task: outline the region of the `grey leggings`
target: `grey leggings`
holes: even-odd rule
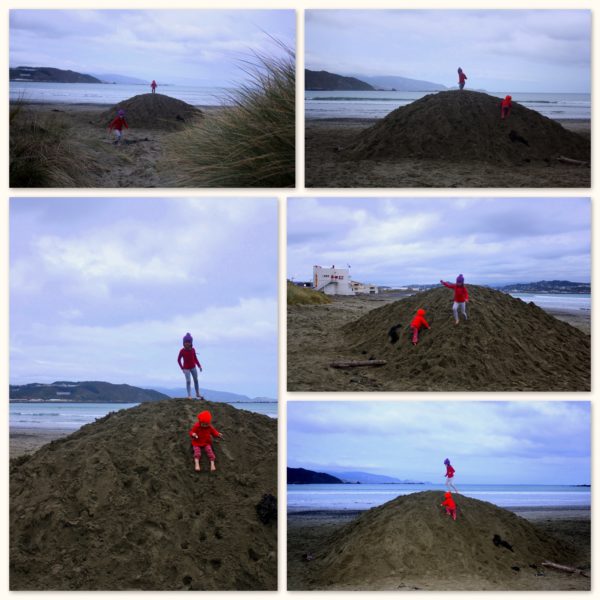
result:
[[[458,321],[459,319],[458,311],[460,307],[460,309],[466,321],[467,317],[466,306],[466,302],[454,302],[453,305],[453,312],[455,320]]]
[[[196,395],[199,396],[198,375],[196,366],[191,369],[182,369],[185,376],[186,382],[186,386],[188,397],[191,396],[191,378],[193,378]]]

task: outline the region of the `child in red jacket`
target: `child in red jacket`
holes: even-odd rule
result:
[[[449,459],[447,458],[443,461],[446,466],[446,485],[449,492],[451,487],[456,494],[458,491],[455,487],[453,483],[453,479],[455,472],[455,470],[450,463]]]
[[[458,75],[459,80],[458,82],[460,91],[464,88],[467,77],[465,73],[463,71],[459,66],[458,71]]]
[[[125,113],[123,109],[119,110],[117,115],[109,125],[109,132],[114,130],[116,140],[115,138],[114,144],[119,144],[122,140],[122,133],[123,127],[128,128],[128,125],[125,119]]]
[[[210,411],[203,411],[196,416],[198,420],[189,432],[194,453],[194,457],[195,471],[201,471],[200,461],[202,449],[204,449],[210,461],[210,470],[215,472],[215,455],[212,446],[212,438],[223,438],[222,434],[210,425],[212,417]]]
[[[418,309],[416,315],[412,321],[410,325],[412,332],[412,342],[415,346],[418,342],[418,338],[419,330],[423,327],[430,329],[429,325],[425,318],[426,311],[423,309]]]
[[[183,338],[183,347],[180,351],[177,360],[178,363],[185,376],[188,399],[191,399],[191,378],[193,378],[196,395],[196,398],[201,400],[205,399],[201,395],[199,389],[197,367],[202,373],[202,367],[197,357],[195,349],[193,347],[193,339],[190,333],[188,331]]]
[[[445,506],[447,515],[451,516],[454,521],[456,521],[456,504],[450,492],[445,492],[445,500],[439,506]]]
[[[459,325],[459,319],[458,310],[460,309],[466,321],[467,320],[466,303],[469,300],[468,291],[464,284],[464,277],[460,273],[456,280],[456,284],[453,284],[440,280],[440,283],[446,287],[454,290],[453,312],[455,320],[455,324]]]
[[[512,98],[509,94],[502,100],[501,105],[501,119],[503,120],[509,116],[511,111],[512,103]]]

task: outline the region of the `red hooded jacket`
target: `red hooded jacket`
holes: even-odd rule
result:
[[[423,327],[430,328],[429,324],[424,317],[425,313],[425,309],[418,309],[417,313],[410,324],[411,328],[421,329]]]
[[[191,439],[192,446],[203,446],[210,445],[213,437],[215,438],[220,436],[220,433],[214,428],[210,425],[204,426],[203,427],[199,421],[197,421],[189,432]],[[199,437],[192,437],[194,433]]]
[[[464,83],[467,79],[467,78],[466,74],[462,71],[458,73],[459,79],[459,83]]]
[[[120,116],[118,116],[110,123],[109,128],[111,132],[114,128],[120,131],[124,128],[122,127],[128,128],[128,125],[124,117]]]
[[[468,301],[469,298],[467,289],[465,285],[460,286],[456,284],[452,284],[448,282],[442,281],[440,282],[446,287],[454,290],[454,302],[462,303]]]
[[[445,499],[441,504],[441,506],[446,506],[450,509],[456,509],[456,504],[451,495],[448,491],[445,495]]]
[[[454,476],[455,470],[451,465],[447,465],[446,477],[451,478]]]
[[[196,355],[195,349],[192,347],[188,349],[184,347],[180,350],[177,361],[180,367],[187,370],[192,369],[196,366],[201,368],[201,364],[200,364]]]

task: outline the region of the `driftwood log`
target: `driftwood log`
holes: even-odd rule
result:
[[[585,577],[590,577],[585,572],[580,569],[563,565],[548,561],[542,562],[542,566],[547,567],[566,572],[581,575]]]
[[[361,367],[382,366],[388,363],[386,360],[359,360],[355,361],[335,361],[330,363],[330,367],[337,368],[348,368]]]
[[[557,159],[558,161],[566,164],[570,164],[580,166],[588,166],[589,163],[586,161],[568,158],[563,156],[558,156]]]

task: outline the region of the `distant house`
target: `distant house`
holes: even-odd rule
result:
[[[379,294],[379,286],[372,284],[367,284],[355,281],[351,281],[351,287],[355,294]]]
[[[350,276],[348,268],[344,269],[336,268],[334,264],[332,267],[324,267],[316,265],[313,268],[313,288],[328,295],[354,295],[355,293],[352,288]]]

